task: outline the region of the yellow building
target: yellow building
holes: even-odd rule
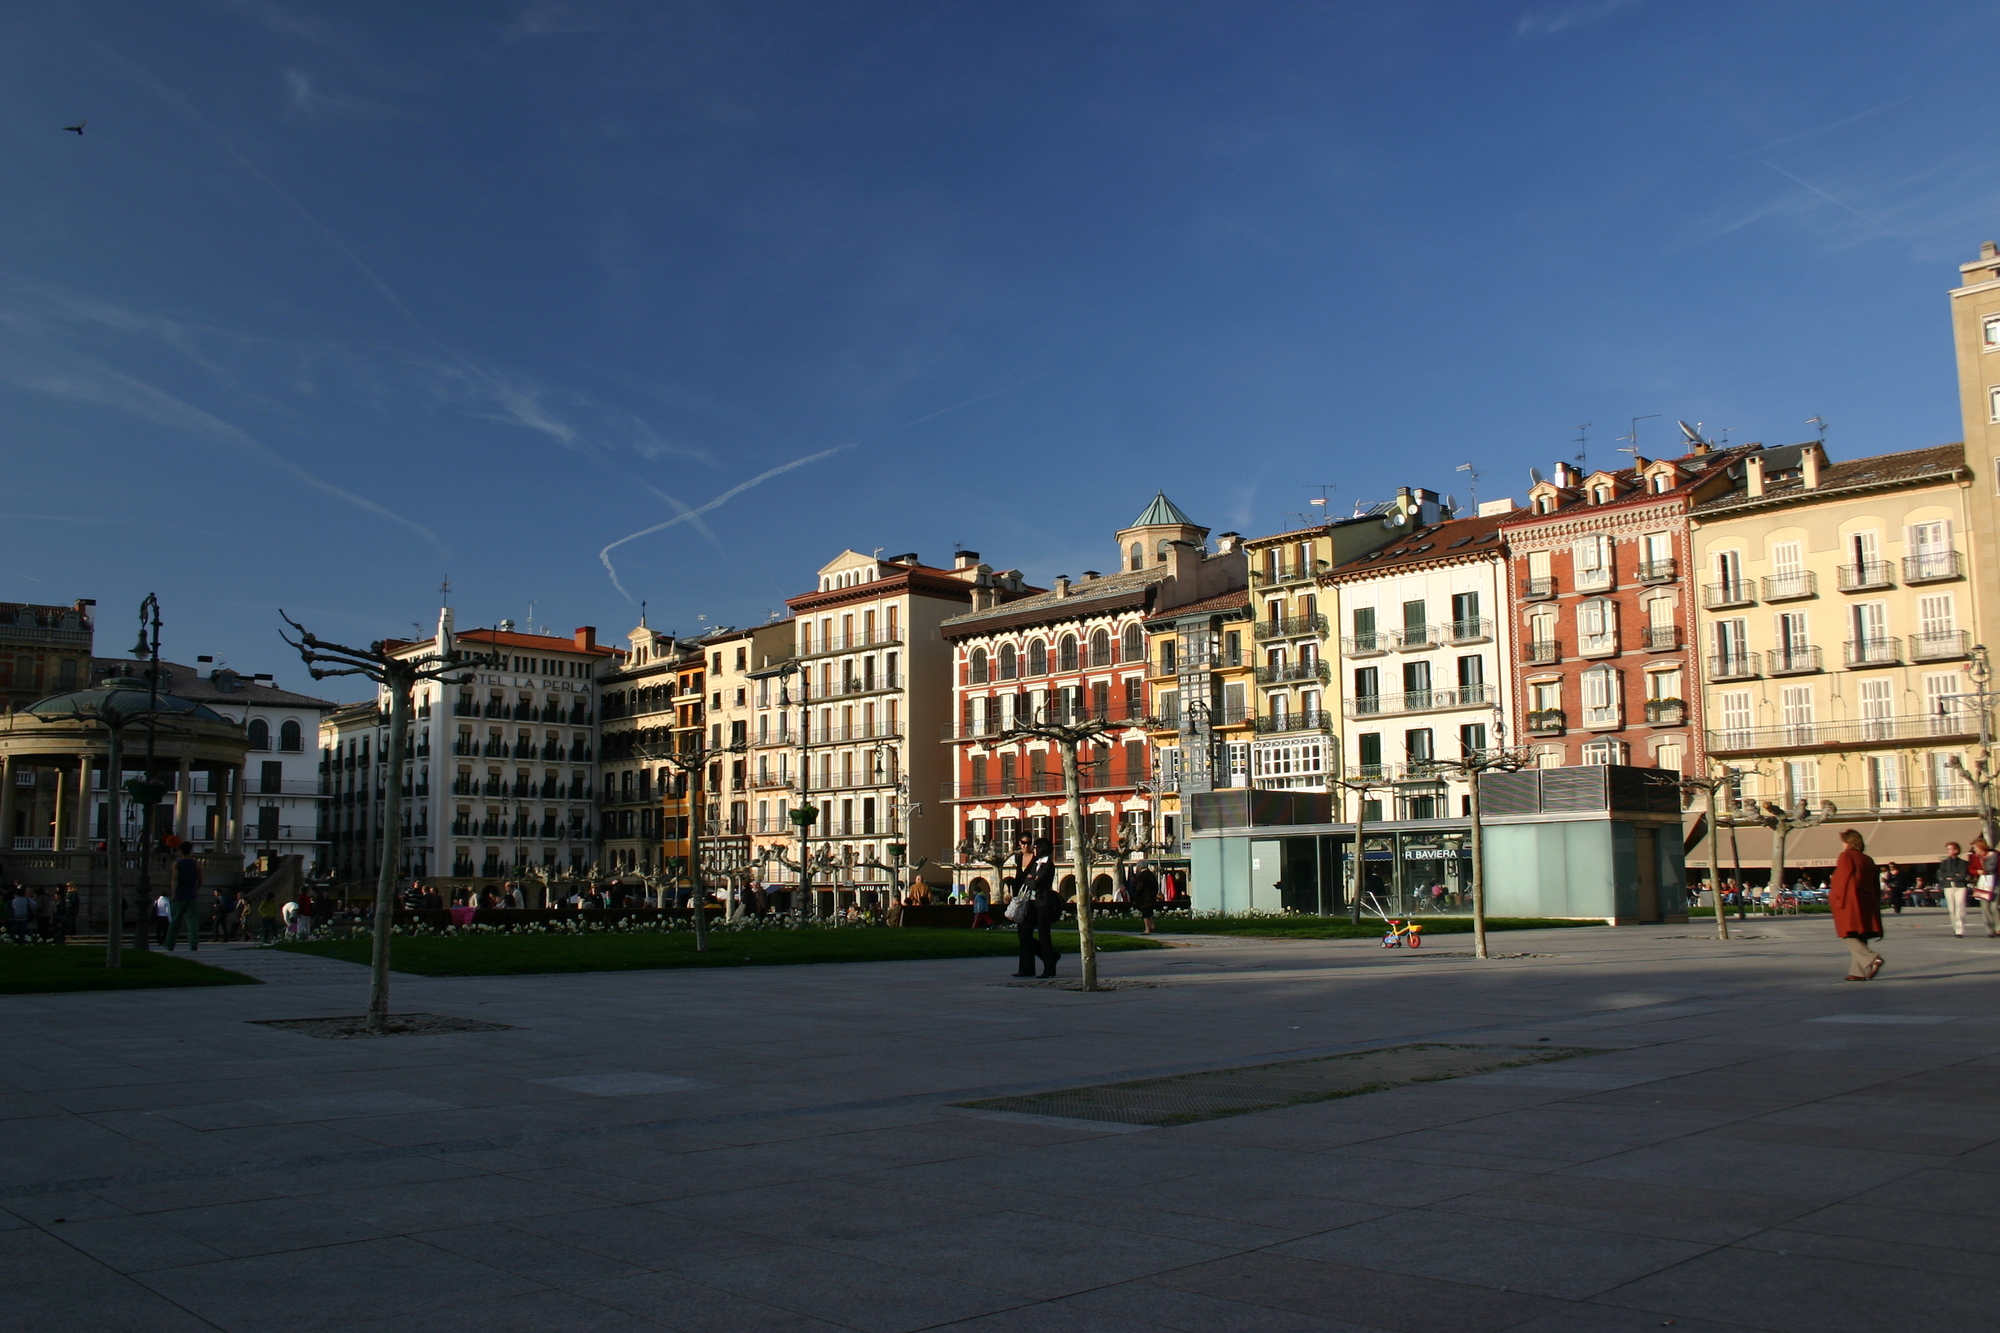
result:
[[[1979,716],[1963,695],[1973,687],[1967,668],[1985,597],[1971,573],[1966,537],[1991,502],[1978,495],[1959,444],[1833,463],[1818,443],[1755,451],[1744,458],[1728,493],[1695,505],[1690,513],[1709,759],[1742,770],[1743,801],[1836,806],[1835,819],[1792,837],[1786,865],[1824,868],[1837,857],[1839,829],[1858,827],[1877,861],[1932,861],[1947,837],[1965,844],[1977,831],[1975,793],[1948,762],[1978,740]],[[1738,830],[1734,843],[1745,866],[1769,866],[1772,836],[1760,829]],[[1724,874],[1733,857],[1726,832],[1721,846]]]
[[[1969,539],[1959,547],[1989,584],[2000,569],[2000,243],[1982,243],[1979,259],[1960,267],[1960,286],[1950,293],[1961,402],[1964,460],[1969,476],[1966,498]],[[1976,642],[2000,648],[2000,597],[1988,595],[1978,609],[1978,621],[1967,622]]]

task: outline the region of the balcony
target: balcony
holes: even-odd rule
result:
[[[1558,641],[1550,639],[1531,641],[1526,648],[1526,661],[1532,665],[1550,665],[1558,663],[1561,659],[1561,647]]]
[[[1776,602],[1811,598],[1817,596],[1817,574],[1809,571],[1796,571],[1764,577],[1761,581],[1763,600],[1767,602]]]
[[[1773,676],[1816,673],[1822,670],[1822,650],[1817,646],[1779,647],[1766,655],[1766,666],[1768,673]]]
[[[1606,657],[1616,655],[1619,650],[1618,637],[1615,630],[1595,633],[1578,633],[1578,656],[1585,658]]]
[[[1900,664],[1902,659],[1901,640],[1895,636],[1882,636],[1847,641],[1843,644],[1845,665],[1850,668],[1860,668]]]
[[[1398,632],[1396,645],[1399,651],[1421,651],[1436,648],[1441,644],[1435,627],[1426,625],[1411,625]]]
[[[1395,645],[1395,636],[1388,632],[1371,632],[1342,639],[1343,654],[1348,657],[1367,657],[1385,655]]]
[[[1636,573],[1637,581],[1642,584],[1653,585],[1672,583],[1677,579],[1677,561],[1671,558],[1642,562],[1637,566]]]
[[[1527,731],[1532,735],[1559,735],[1563,733],[1566,724],[1564,711],[1560,708],[1530,711],[1527,716]]]
[[[1648,724],[1666,726],[1684,725],[1687,720],[1687,709],[1685,701],[1677,698],[1659,698],[1645,701],[1645,719]]]
[[[797,656],[802,659],[881,646],[901,644],[903,639],[900,629],[890,630],[878,630],[872,633],[860,632],[849,635],[832,635],[813,642],[810,647],[803,647]]]
[[[1932,552],[1906,557],[1902,561],[1903,579],[1906,584],[1928,583],[1954,580],[1963,576],[1959,554],[1955,551]]]
[[[1255,624],[1254,637],[1258,640],[1277,639],[1309,635],[1323,634],[1327,627],[1327,619],[1322,615],[1316,614],[1261,621]]]
[[[1298,710],[1279,715],[1258,716],[1254,720],[1254,730],[1256,735],[1271,735],[1300,732],[1328,732],[1332,730],[1333,714],[1324,710]]]
[[[1644,648],[1649,651],[1673,651],[1678,649],[1681,645],[1678,625],[1647,625],[1642,632]]]
[[[1371,718],[1395,714],[1436,711],[1472,707],[1488,707],[1494,702],[1495,690],[1490,686],[1482,684],[1459,687],[1411,692],[1401,694],[1361,696],[1347,700],[1344,707],[1348,718]]]
[[[1839,589],[1844,592],[1856,592],[1880,590],[1894,586],[1894,566],[1888,561],[1867,561],[1838,566],[1837,577]]]
[[[1755,678],[1760,675],[1760,654],[1744,651],[1709,656],[1708,661],[1708,676],[1711,681],[1723,681]]]
[[[1331,676],[1326,662],[1317,660],[1273,666],[1260,666],[1255,669],[1255,680],[1258,685],[1273,685],[1307,681],[1327,682]]]
[[[1449,642],[1454,645],[1465,645],[1489,642],[1493,636],[1493,621],[1488,618],[1474,618],[1450,622],[1444,629]]]
[[[1799,723],[1770,727],[1715,730],[1708,733],[1708,749],[1712,752],[1753,752],[1845,746],[1876,747],[1900,742],[1954,739],[1979,734],[1978,713],[1969,709],[1951,713],[1874,718],[1822,723]]]
[[[850,695],[902,689],[903,677],[901,673],[885,672],[872,678],[856,677],[842,680],[830,693],[838,695]]]
[[[1704,585],[1703,590],[1703,606],[1710,610],[1753,605],[1756,599],[1756,585],[1747,578]]]
[[[1252,582],[1265,587],[1275,587],[1287,584],[1311,580],[1319,570],[1313,565],[1294,563],[1269,565],[1249,571]]]
[[[1556,580],[1552,577],[1523,578],[1521,585],[1521,595],[1523,599],[1533,601],[1548,600],[1556,596]]]
[[[1914,662],[1933,662],[1965,657],[1969,654],[1969,633],[1965,631],[1935,631],[1910,636],[1909,643],[1910,658]]]

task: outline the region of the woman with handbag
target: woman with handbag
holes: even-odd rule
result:
[[[1015,923],[1019,942],[1019,960],[1015,977],[1035,977],[1034,964],[1038,957],[1043,965],[1040,977],[1054,977],[1059,956],[1052,939],[1052,926],[1061,906],[1054,889],[1055,868],[1050,841],[1046,839],[1034,842],[1024,839],[1020,843],[1023,866],[1006,914],[1009,920]]]
[[[1869,941],[1884,935],[1879,909],[1881,897],[1876,864],[1866,855],[1864,839],[1856,829],[1846,829],[1839,836],[1845,847],[1834,868],[1828,900],[1836,929],[1849,948],[1851,961],[1846,981],[1871,981],[1885,964],[1882,956],[1869,947]]]

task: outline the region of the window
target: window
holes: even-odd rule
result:
[[[1860,681],[1858,691],[1863,723],[1862,736],[1864,740],[1889,740],[1893,733],[1893,709],[1892,682],[1884,677]]]
[[[1431,662],[1418,660],[1404,663],[1402,669],[1402,680],[1405,696],[1405,708],[1429,708],[1433,702],[1432,693]]]
[[[1377,733],[1365,733],[1357,736],[1358,758],[1361,776],[1380,776],[1382,767],[1381,748],[1381,735]]]
[[[1090,666],[1095,667],[1111,666],[1113,659],[1110,633],[1101,627],[1093,632],[1090,639]]]
[[[1797,541],[1772,543],[1770,550],[1770,558],[1774,574],[1779,576],[1794,575],[1801,571],[1802,563],[1802,550],[1801,543]]]
[[[1353,650],[1358,651],[1371,651],[1381,646],[1377,637],[1375,607],[1360,607],[1351,612],[1353,639]]]
[[[1462,639],[1477,636],[1480,632],[1480,596],[1477,591],[1456,594],[1452,595],[1452,616],[1454,637]]]
[[[1058,657],[1058,669],[1062,671],[1073,671],[1078,669],[1080,664],[1078,641],[1074,635],[1066,634],[1060,639]]]
[[[1574,544],[1573,555],[1577,588],[1581,590],[1608,588],[1612,582],[1610,538],[1601,534],[1593,534],[1580,539]]]
[[[2000,349],[2000,315],[1987,315],[1982,321],[1982,349],[1989,351]]]
[[[1651,700],[1681,700],[1685,697],[1682,692],[1682,671],[1677,668],[1648,672],[1647,677],[1647,697]]]
[[[2000,422],[2000,386],[1989,387],[1988,393],[1989,397],[1989,420],[1993,422]]]
[[[1123,632],[1120,660],[1126,662],[1134,662],[1144,660],[1145,654],[1144,636],[1140,625],[1135,622],[1126,626]]]
[[[1626,762],[1626,747],[1623,742],[1611,739],[1595,739],[1584,744],[1581,748],[1580,762],[1586,766],[1622,764]]]
[[[1462,724],[1459,729],[1459,736],[1461,755],[1468,757],[1476,757],[1484,753],[1488,745],[1488,731],[1487,724],[1481,723]]]
[[[1171,674],[1176,670],[1177,650],[1176,640],[1169,638],[1161,640],[1160,649],[1160,669],[1163,674]]]
[[[1617,651],[1615,605],[1607,599],[1598,598],[1582,602],[1578,607],[1579,653],[1584,655],[1601,654]]]
[[[268,722],[262,719],[252,718],[248,724],[247,729],[249,748],[253,750],[267,750],[271,748]]]
[[[1001,646],[999,654],[999,679],[1004,680],[1016,679],[1018,675],[1018,660],[1015,647],[1011,644]]]
[[[1953,673],[1934,673],[1923,676],[1925,714],[1932,719],[1932,730],[1940,735],[1970,728],[1971,722],[1961,709],[1962,701],[1958,696],[1966,687],[1965,679]],[[1886,697],[1889,681],[1867,682],[1882,685]]]
[[[1313,735],[1257,744],[1257,746],[1231,745],[1231,786],[1245,785],[1237,780],[1238,751],[1249,751],[1241,758],[1258,786],[1281,788],[1292,786],[1322,785],[1327,768],[1327,745],[1324,737]]]
[[[1919,638],[1918,655],[1943,655],[1956,647],[1955,615],[1954,598],[1950,593],[1919,596],[1918,601]]]
[[[1547,551],[1533,551],[1528,554],[1528,570],[1529,578],[1534,581],[1544,581],[1552,578],[1552,554]]]
[[[1866,762],[1869,802],[1877,808],[1895,808],[1902,804],[1901,764],[1898,756],[1870,756]]]
[[[1435,758],[1433,729],[1428,728],[1410,729],[1405,732],[1405,752],[1407,760],[1413,765],[1424,764]]]
[[[1484,658],[1478,655],[1468,655],[1457,658],[1457,679],[1461,694],[1460,703],[1476,703],[1484,701]]]
[[[1047,674],[1048,668],[1047,646],[1042,640],[1036,639],[1029,644],[1027,675],[1033,677]]]
[[[1136,571],[1143,569],[1143,544],[1134,542],[1128,548],[1129,569]]]
[[[1684,761],[1684,747],[1678,736],[1667,740],[1656,746],[1654,750],[1654,762],[1657,767],[1664,770],[1681,771]]]
[[[1542,712],[1558,710],[1561,706],[1561,684],[1556,681],[1533,682],[1530,687],[1530,696],[1533,711]]]
[[[303,752],[301,725],[295,720],[286,720],[281,724],[279,749],[286,752]]]
[[[1753,714],[1753,698],[1750,690],[1726,691],[1718,696],[1718,709],[1727,748],[1740,748],[1749,745]]]
[[[1353,677],[1353,693],[1355,697],[1355,706],[1358,712],[1371,713],[1379,710],[1379,669],[1373,666],[1354,669]]]
[[[983,647],[972,650],[969,666],[969,683],[978,684],[987,683],[989,678],[989,661],[987,651]]]
[[[1581,678],[1584,726],[1617,725],[1620,721],[1620,703],[1617,670],[1606,665],[1585,670]]]
[[[1786,744],[1811,745],[1815,743],[1815,692],[1811,685],[1785,687],[1781,690],[1780,711]]]

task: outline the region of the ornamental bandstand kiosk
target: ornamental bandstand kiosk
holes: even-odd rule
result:
[[[246,733],[241,725],[189,699],[151,692],[145,680],[112,678],[88,689],[50,696],[12,714],[0,715],[0,884],[17,882],[32,888],[72,885],[82,896],[79,930],[101,932],[107,920],[107,851],[114,784],[123,836],[118,885],[127,905],[123,924],[130,931],[140,867],[143,808],[123,784],[149,776],[162,803],[156,808],[150,880],[156,895],[169,884],[166,836],[174,833],[201,861],[208,894],[242,883],[243,870]],[[115,755],[121,773],[108,772]]]

